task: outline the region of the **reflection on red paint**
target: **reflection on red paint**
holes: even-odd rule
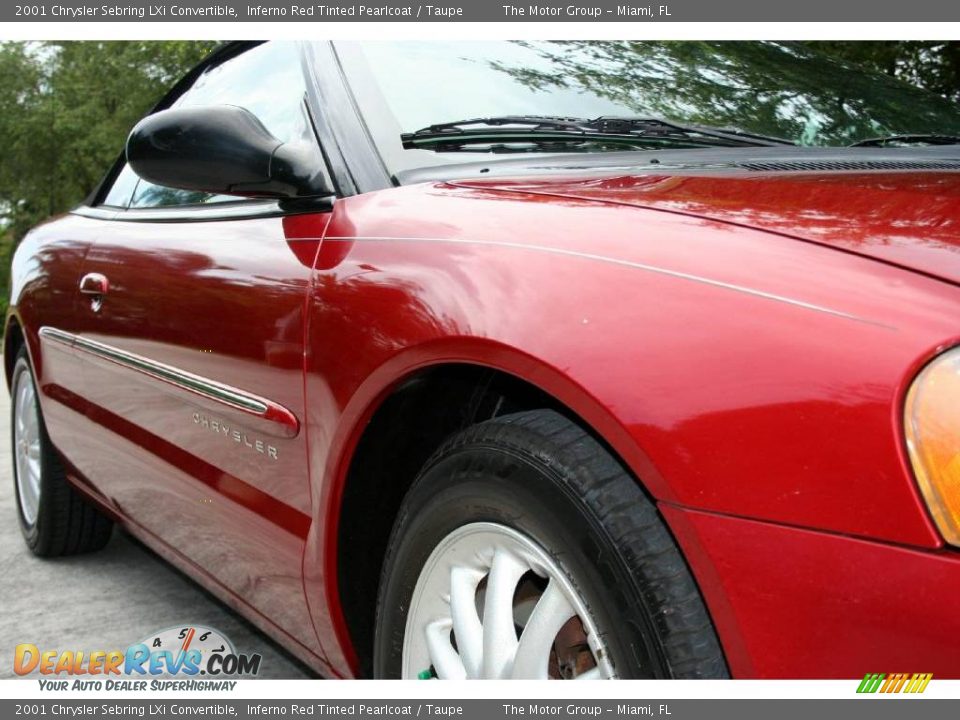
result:
[[[909,379],[936,351],[959,340],[960,178],[951,173],[817,174],[758,173],[490,181],[397,188],[338,200],[331,213],[199,223],[106,222],[71,215],[44,226],[23,241],[14,262],[15,314],[24,327],[43,390],[43,408],[53,440],[85,482],[159,551],[222,593],[319,671],[350,676],[357,661],[339,606],[336,566],[338,512],[353,451],[378,405],[398,385],[429,366],[457,363],[485,366],[519,377],[550,394],[605,440],[658,502],[687,554],[737,675],[763,677],[862,675],[863,667],[924,666],[941,677],[960,676],[960,630],[937,599],[955,597],[960,570],[931,524],[905,461],[899,415]],[[276,440],[277,458],[263,457],[192,423],[195,407],[138,375],[40,341],[36,331],[46,324],[268,399],[293,412],[302,431]],[[110,289],[98,314],[78,299],[77,282],[88,271],[109,277]],[[915,613],[899,600],[903,586],[920,590]],[[240,421],[203,408],[220,426]],[[882,643],[881,626],[899,640]]]

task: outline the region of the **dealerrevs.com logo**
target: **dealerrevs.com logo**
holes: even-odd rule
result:
[[[41,689],[56,690],[155,690],[159,689],[188,690],[231,690],[236,683],[228,678],[256,676],[260,671],[261,655],[237,653],[231,641],[220,632],[212,628],[196,625],[187,625],[168,628],[152,634],[122,650],[43,650],[33,643],[17,644],[14,655],[14,671],[21,676],[40,674]],[[58,679],[64,675],[70,679]]]
[[[857,689],[857,693],[903,693],[914,694],[923,693],[933,676],[929,673],[867,673]]]

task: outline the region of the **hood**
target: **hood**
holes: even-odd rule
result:
[[[768,231],[866,256],[960,284],[960,172],[951,171],[893,172],[753,172],[710,174],[637,175],[586,179],[546,179],[457,183],[573,198],[588,199],[685,214]]]

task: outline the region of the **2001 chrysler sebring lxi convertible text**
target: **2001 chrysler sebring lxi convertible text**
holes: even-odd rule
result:
[[[394,677],[856,677],[883,668],[960,675],[960,110],[938,97],[788,43],[247,43],[226,45],[182,80],[130,134],[124,154],[83,206],[32,231],[16,251],[4,356],[12,398],[18,508],[25,541],[40,556],[101,548],[115,521],[237,609],[323,675]]]

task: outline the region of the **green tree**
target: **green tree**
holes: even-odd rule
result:
[[[38,220],[66,210],[80,202],[98,182],[121,148],[130,128],[188,68],[194,65],[216,45],[211,42],[57,42],[0,44],[0,222],[15,241]]]
[[[960,41],[818,41],[807,43],[818,50],[855,64],[871,68],[941,95],[953,101],[960,102]]]

